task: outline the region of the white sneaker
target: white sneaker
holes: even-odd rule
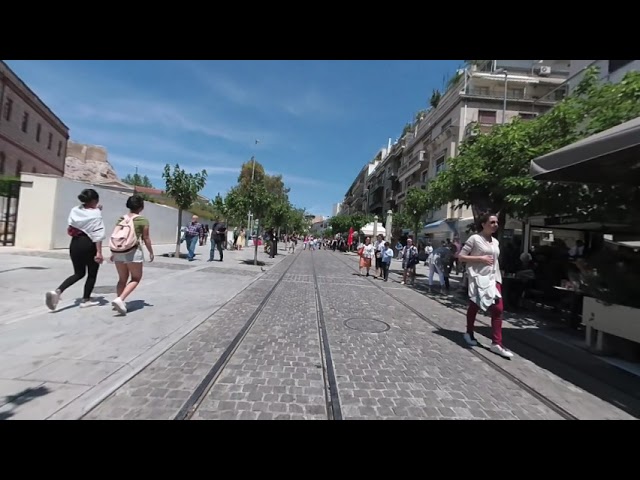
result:
[[[126,305],[123,300],[122,300],[118,297],[111,302],[115,310],[119,313],[123,315],[127,315],[127,309]]]
[[[490,348],[491,352],[501,356],[504,358],[511,358],[515,355],[500,345],[496,344],[492,344]]]
[[[465,333],[463,337],[466,343],[470,346],[477,346],[478,344],[474,337],[468,333]]]
[[[45,299],[46,306],[52,311],[56,309],[60,299],[60,295],[55,291],[49,291],[51,292],[46,292]]]
[[[79,307],[82,308],[86,308],[100,305],[100,302],[94,300],[90,300],[85,302],[80,303]]]

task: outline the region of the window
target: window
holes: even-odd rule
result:
[[[52,143],[53,137],[52,133],[49,133],[48,138],[48,145],[47,147],[50,151],[52,147]]]
[[[438,174],[445,169],[445,156],[447,155],[442,155],[436,162],[436,175]]]
[[[4,108],[4,118],[6,121],[10,121],[11,119],[13,104],[13,100],[8,98],[6,101]]]
[[[36,141],[39,142],[40,142],[41,132],[41,124],[39,123],[37,124],[36,137]]]
[[[497,121],[497,111],[479,110],[478,113],[478,122],[483,125],[494,125]]]
[[[443,124],[441,128],[441,132],[444,132],[452,123],[452,119],[449,119]]]
[[[23,164],[21,160],[18,160],[16,167],[16,171],[15,174],[18,178],[19,177],[23,167]]]
[[[508,97],[510,98],[519,99],[523,99],[524,97],[524,89],[522,88],[509,88],[508,91]]]
[[[0,152],[0,175],[4,175],[5,173],[5,156],[4,152]]]
[[[60,157],[62,148],[62,141],[59,141],[58,143],[57,156]]]
[[[613,73],[618,70],[630,63],[634,61],[632,60],[609,60],[608,72],[609,74]]]
[[[478,95],[479,96],[488,96],[490,95],[490,91],[489,87],[476,87],[474,90],[474,94]]]
[[[29,115],[29,113],[25,111],[23,115],[22,123],[21,127],[22,131],[26,133],[28,129]]]
[[[427,181],[428,177],[428,170],[426,170],[422,172],[421,177],[421,182],[424,183]]]

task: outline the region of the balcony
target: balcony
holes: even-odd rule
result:
[[[539,95],[535,95],[525,94],[524,90],[516,90],[508,88],[507,95],[507,101],[531,103],[535,102],[544,105],[553,105],[563,98],[565,94],[564,90],[560,89],[550,95],[543,93]],[[505,95],[504,86],[495,88],[481,87],[471,87],[467,89],[467,92],[462,94],[462,97],[496,101],[504,101]]]

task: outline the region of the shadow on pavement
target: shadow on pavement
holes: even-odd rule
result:
[[[57,309],[49,313],[56,314],[75,308],[79,308],[79,306],[82,302],[82,299],[76,299],[73,304],[67,306],[59,309]],[[99,302],[99,306],[104,306],[110,304],[110,302],[105,299],[105,298],[101,296],[99,297],[95,297],[95,300]]]
[[[520,357],[528,360],[548,372],[622,410],[636,418],[640,418],[640,379],[634,375],[607,364],[588,353],[545,338],[529,329],[512,329],[503,331],[504,346]],[[470,349],[463,338],[463,332],[444,329],[437,329],[433,332],[449,340],[462,348]],[[476,332],[488,339],[491,338],[491,328],[476,324]],[[486,345],[481,344],[476,347],[489,351],[489,340],[483,340]],[[497,361],[510,362],[492,353]],[[522,378],[525,372],[523,371],[517,376]]]
[[[4,398],[3,407],[7,405],[11,405],[11,410],[2,412],[0,412],[0,420],[6,420],[14,416],[13,412],[17,406],[25,404],[39,397],[41,397],[51,392],[51,390],[44,386],[41,386],[33,388],[28,388],[16,394],[7,396]]]
[[[140,310],[144,309],[146,307],[153,307],[154,305],[148,303],[144,300],[132,300],[134,301],[127,302],[127,312],[129,313]]]
[[[26,267],[18,267],[1,271],[0,270],[0,274],[14,271],[23,270],[47,270],[51,268],[47,267],[29,266],[28,266]]]

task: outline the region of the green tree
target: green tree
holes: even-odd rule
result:
[[[179,163],[175,165],[172,172],[170,165],[166,164],[164,169],[163,176],[166,185],[165,190],[166,195],[172,199],[176,204],[178,208],[178,228],[176,244],[175,256],[179,257],[180,253],[181,237],[180,231],[182,226],[182,212],[189,209],[197,201],[199,192],[205,187],[208,173],[204,170],[196,174],[188,173],[179,167]]]
[[[224,198],[218,193],[214,199],[210,202],[212,213],[215,219],[219,219],[228,222],[229,218],[228,217],[228,210],[227,205]]]
[[[333,217],[328,221],[328,223],[333,232],[342,234],[343,235],[347,235],[351,227],[357,234],[366,224],[372,221],[372,216],[358,213],[353,215],[344,215],[340,214]]]
[[[121,180],[123,182],[129,185],[135,186],[139,186],[149,188],[155,188],[147,175],[142,176],[137,173],[134,174],[129,174]]]
[[[400,213],[399,223],[406,228],[410,228],[414,235],[414,239],[417,240],[422,230],[421,226],[426,213],[431,207],[431,201],[426,190],[413,187],[407,193],[406,198],[401,212]],[[396,217],[394,217],[394,224],[396,221]]]
[[[249,212],[253,213],[254,219],[258,220],[264,225],[264,221],[268,219],[269,211],[273,199],[272,195],[268,192],[263,182],[255,182],[244,187],[241,183],[232,188],[227,194],[225,202],[228,206],[228,210],[235,219],[246,218]],[[257,265],[258,247],[257,242],[254,242],[255,249],[254,256],[254,265]],[[249,231],[249,236],[253,233]]]

